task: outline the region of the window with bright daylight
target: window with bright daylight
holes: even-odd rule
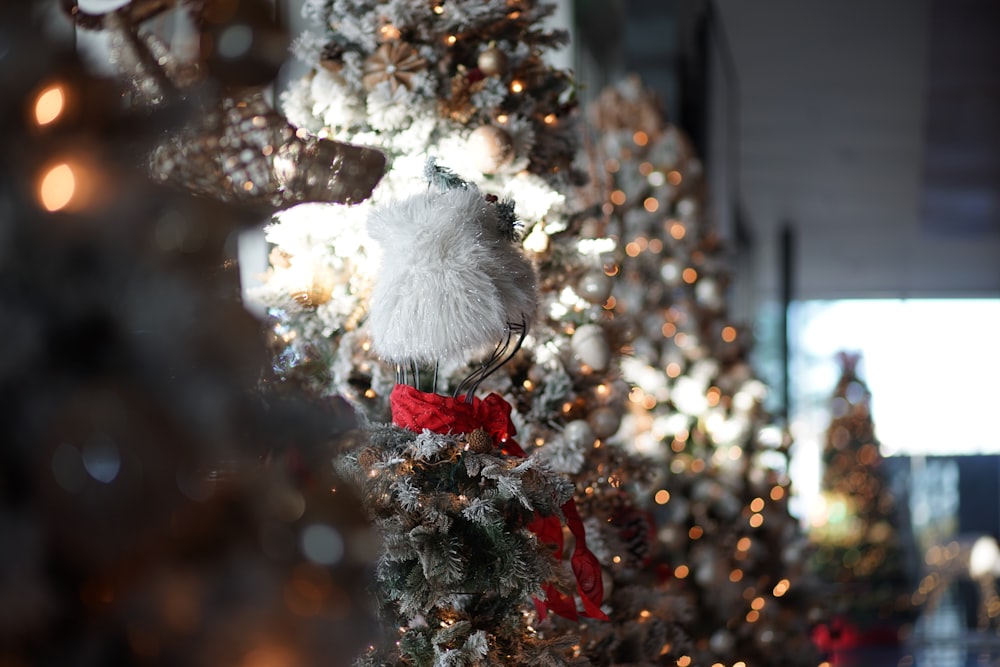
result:
[[[797,447],[790,472],[798,493],[800,516],[807,517],[818,500],[823,442],[830,419],[831,396],[841,371],[837,358],[838,351],[859,353],[858,375],[871,390],[871,413],[883,457],[905,456],[918,463],[926,457],[1000,454],[1000,431],[997,427],[997,412],[1000,407],[1000,299],[869,299],[861,300],[809,301],[793,303],[789,314],[791,399],[790,419]]]

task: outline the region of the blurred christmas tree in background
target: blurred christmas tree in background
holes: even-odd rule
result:
[[[916,614],[910,599],[916,588],[915,574],[907,556],[907,549],[912,543],[905,514],[883,461],[871,413],[871,392],[856,371],[861,355],[841,352],[838,357],[842,373],[831,398],[832,419],[828,428],[822,456],[823,464],[821,508],[811,522],[810,539],[816,544],[810,563],[828,588],[827,594],[840,625],[857,642],[882,641],[894,642],[902,639],[900,633]]]
[[[621,333],[623,378],[631,385],[626,419],[615,442],[660,463],[649,488],[657,527],[652,559],[663,567],[665,591],[688,610],[680,626],[690,638],[691,652],[683,664],[816,665],[820,659],[810,641],[810,629],[821,617],[815,582],[805,570],[806,542],[797,519],[788,513],[788,435],[761,406],[767,388],[754,376],[748,361],[751,332],[736,327],[727,315],[728,259],[721,237],[707,221],[702,166],[682,131],[665,121],[658,100],[634,77],[602,92],[589,111],[594,137],[591,153],[592,173],[605,175],[595,184],[593,198],[608,221],[608,231],[619,239],[620,254],[609,272],[616,277],[608,306]]]
[[[343,488],[329,461],[342,435],[356,425],[343,401],[319,401],[276,383],[263,383],[269,359],[259,325],[240,304],[229,251],[234,233],[257,220],[246,210],[151,183],[141,165],[163,137],[178,134],[189,109],[179,98],[155,113],[124,108],[119,85],[87,73],[73,53],[52,42],[33,3],[12,2],[0,8],[0,123],[8,139],[0,152],[0,309],[7,334],[0,358],[0,395],[5,406],[0,463],[0,663],[13,665],[46,664],[102,665],[349,664],[343,652],[377,635],[372,612],[360,585],[371,566],[375,540],[350,489]]]

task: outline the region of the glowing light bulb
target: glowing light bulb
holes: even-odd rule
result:
[[[47,125],[57,120],[62,114],[65,108],[65,94],[62,85],[58,84],[54,84],[45,88],[37,97],[34,108],[35,121],[40,126]]]
[[[39,201],[46,210],[52,212],[58,211],[69,205],[72,200],[76,190],[76,177],[72,168],[68,163],[61,163],[50,168],[41,178],[38,193]]]

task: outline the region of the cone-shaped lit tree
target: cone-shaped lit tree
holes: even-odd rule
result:
[[[810,628],[816,617],[815,586],[806,569],[806,538],[788,509],[787,436],[761,406],[767,389],[754,375],[749,364],[750,333],[734,325],[727,314],[728,255],[720,237],[706,219],[702,166],[683,132],[665,121],[654,96],[633,77],[602,93],[588,115],[594,127],[593,172],[604,175],[595,190],[610,233],[618,236],[620,253],[610,272],[616,275],[610,306],[625,355],[622,365],[624,379],[631,384],[625,423],[615,440],[627,448],[662,462],[662,474],[654,480],[649,490],[658,526],[653,546],[654,562],[662,564],[663,588],[687,606],[679,627],[690,637],[684,664],[815,665],[820,661],[810,641]]]
[[[836,615],[834,631],[849,637],[845,642],[897,641],[899,628],[913,620],[914,612],[910,601],[916,585],[906,557],[903,516],[881,453],[871,413],[871,393],[857,371],[860,355],[842,352],[838,356],[842,371],[831,400],[832,419],[826,433],[823,455],[821,507],[812,520],[810,538],[816,545],[811,561],[817,573],[827,585]]]

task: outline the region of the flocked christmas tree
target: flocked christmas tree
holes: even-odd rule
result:
[[[364,231],[370,206],[425,190],[424,167],[432,157],[462,178],[501,198],[513,195],[522,229],[540,243],[567,227],[566,189],[571,182],[575,144],[570,114],[573,107],[573,89],[567,75],[544,64],[543,51],[565,42],[565,33],[541,30],[540,21],[552,10],[548,4],[531,1],[416,3],[404,1],[341,0],[330,2],[306,1],[303,12],[315,22],[315,31],[300,36],[295,49],[313,71],[283,96],[283,108],[294,123],[316,135],[380,147],[389,157],[391,168],[367,205],[352,207],[302,206],[281,214],[266,231],[273,248],[267,284],[255,294],[277,314],[280,334],[290,343],[281,361],[287,373],[301,376],[321,393],[341,394],[374,416],[384,417],[394,372],[368,352],[368,334],[364,329],[370,292],[378,264],[379,251]],[[441,368],[441,378],[460,378],[465,372]]]
[[[413,436],[379,427],[346,465],[363,481],[389,536],[381,588],[400,624],[400,647],[409,660],[481,660],[520,664],[541,651],[548,661],[590,659],[598,664],[667,664],[686,653],[674,621],[683,612],[640,575],[650,559],[650,523],[632,491],[649,477],[649,466],[625,451],[603,446],[620,426],[628,390],[618,374],[619,332],[612,322],[610,297],[616,244],[592,214],[574,209],[572,162],[579,148],[570,114],[574,103],[569,77],[544,65],[541,52],[562,40],[538,25],[550,8],[543,3],[506,1],[427,4],[338,2],[306,7],[328,30],[318,39],[302,38],[299,45],[315,69],[284,98],[289,117],[320,135],[377,145],[390,155],[391,170],[371,199],[373,213],[302,206],[284,213],[270,227],[272,270],[259,294],[270,306],[288,346],[281,360],[287,377],[303,377],[316,391],[343,393],[371,418],[384,419],[390,394],[397,426],[421,427],[399,414],[397,381],[461,397],[491,391],[511,405],[510,429],[501,418],[491,443],[445,421],[454,438],[411,444]],[[515,241],[537,274],[537,294],[517,308],[475,309],[475,316],[457,322],[449,309],[427,306],[459,291],[441,275],[478,260],[470,249],[454,265],[439,266],[442,243],[425,248],[423,217],[453,219],[462,206],[447,201],[461,195],[481,209],[480,192],[496,207],[508,243]],[[507,263],[500,272],[479,268],[467,273],[461,290],[479,299],[492,281],[501,293],[528,282],[526,272]],[[475,363],[449,349],[432,351],[438,330],[459,332],[495,350]],[[375,305],[386,296],[385,281],[399,271],[405,276],[387,316]],[[516,544],[529,517],[531,530],[548,548],[533,552]],[[501,455],[516,478],[495,477],[502,468],[479,468],[479,457]],[[494,554],[519,551],[532,565],[514,572]],[[481,606],[440,596],[457,588],[480,592]],[[567,502],[569,488],[546,470],[573,475],[577,504]],[[491,549],[479,571],[464,569],[483,545]],[[453,573],[426,563],[446,563],[448,539],[456,550]],[[436,597],[433,624],[413,614]],[[456,244],[463,227],[453,220],[441,237]],[[505,443],[514,430],[531,457],[521,462],[517,446]],[[466,483],[441,484],[444,471],[458,469]],[[397,650],[392,642],[369,659],[392,661]],[[427,176],[435,190],[458,188],[459,194],[428,195]],[[525,606],[525,592],[537,584],[535,609]],[[389,231],[383,221],[396,216],[409,220]],[[497,510],[488,515],[471,514],[486,501]],[[509,616],[518,597],[525,620]],[[559,508],[568,526],[561,530],[552,509]],[[489,542],[474,536],[485,528],[494,533]],[[485,326],[496,319],[500,315],[504,332]],[[469,490],[468,478],[481,481],[479,492]],[[363,233],[365,220],[381,248]],[[400,579],[402,566],[411,567],[411,580]],[[542,504],[537,496],[544,487],[551,498]],[[449,401],[448,411],[464,412]]]
[[[237,300],[226,251],[229,235],[256,219],[245,210],[156,185],[138,168],[162,137],[177,134],[183,113],[155,115],[122,108],[119,86],[89,74],[72,53],[51,42],[33,3],[7,2],[0,9],[0,126],[8,140],[0,151],[0,309],[7,337],[0,358],[0,394],[6,414],[0,439],[0,663],[68,665],[350,664],[345,653],[375,635],[372,610],[359,584],[372,565],[374,539],[356,501],[329,464],[341,436],[356,423],[343,401],[319,401],[276,383],[258,384],[269,360],[259,326]]]
[[[691,641],[685,664],[814,665],[820,661],[810,642],[810,626],[820,618],[814,606],[815,586],[805,569],[806,542],[797,520],[788,512],[787,436],[761,406],[767,387],[755,377],[748,360],[750,332],[731,323],[727,310],[728,258],[722,239],[707,221],[702,166],[682,131],[665,122],[657,100],[635,77],[603,92],[589,111],[595,137],[590,155],[594,173],[604,174],[595,181],[595,200],[608,220],[608,232],[617,235],[621,252],[610,272],[616,275],[609,307],[621,332],[623,378],[632,385],[628,398],[629,412],[617,440],[629,448],[662,462],[662,475],[652,481],[651,493],[657,526],[653,560],[673,573],[664,584],[678,610],[688,607],[679,624]]]
[[[841,351],[838,357],[842,372],[832,396],[831,408],[832,416],[823,450],[822,509],[812,523],[809,537],[816,544],[811,562],[819,577],[828,585],[838,623],[834,630],[850,634],[854,641],[897,640],[900,628],[912,619],[911,595],[916,586],[907,557],[903,517],[887,467],[883,461],[871,413],[871,392],[858,374],[859,355]]]

